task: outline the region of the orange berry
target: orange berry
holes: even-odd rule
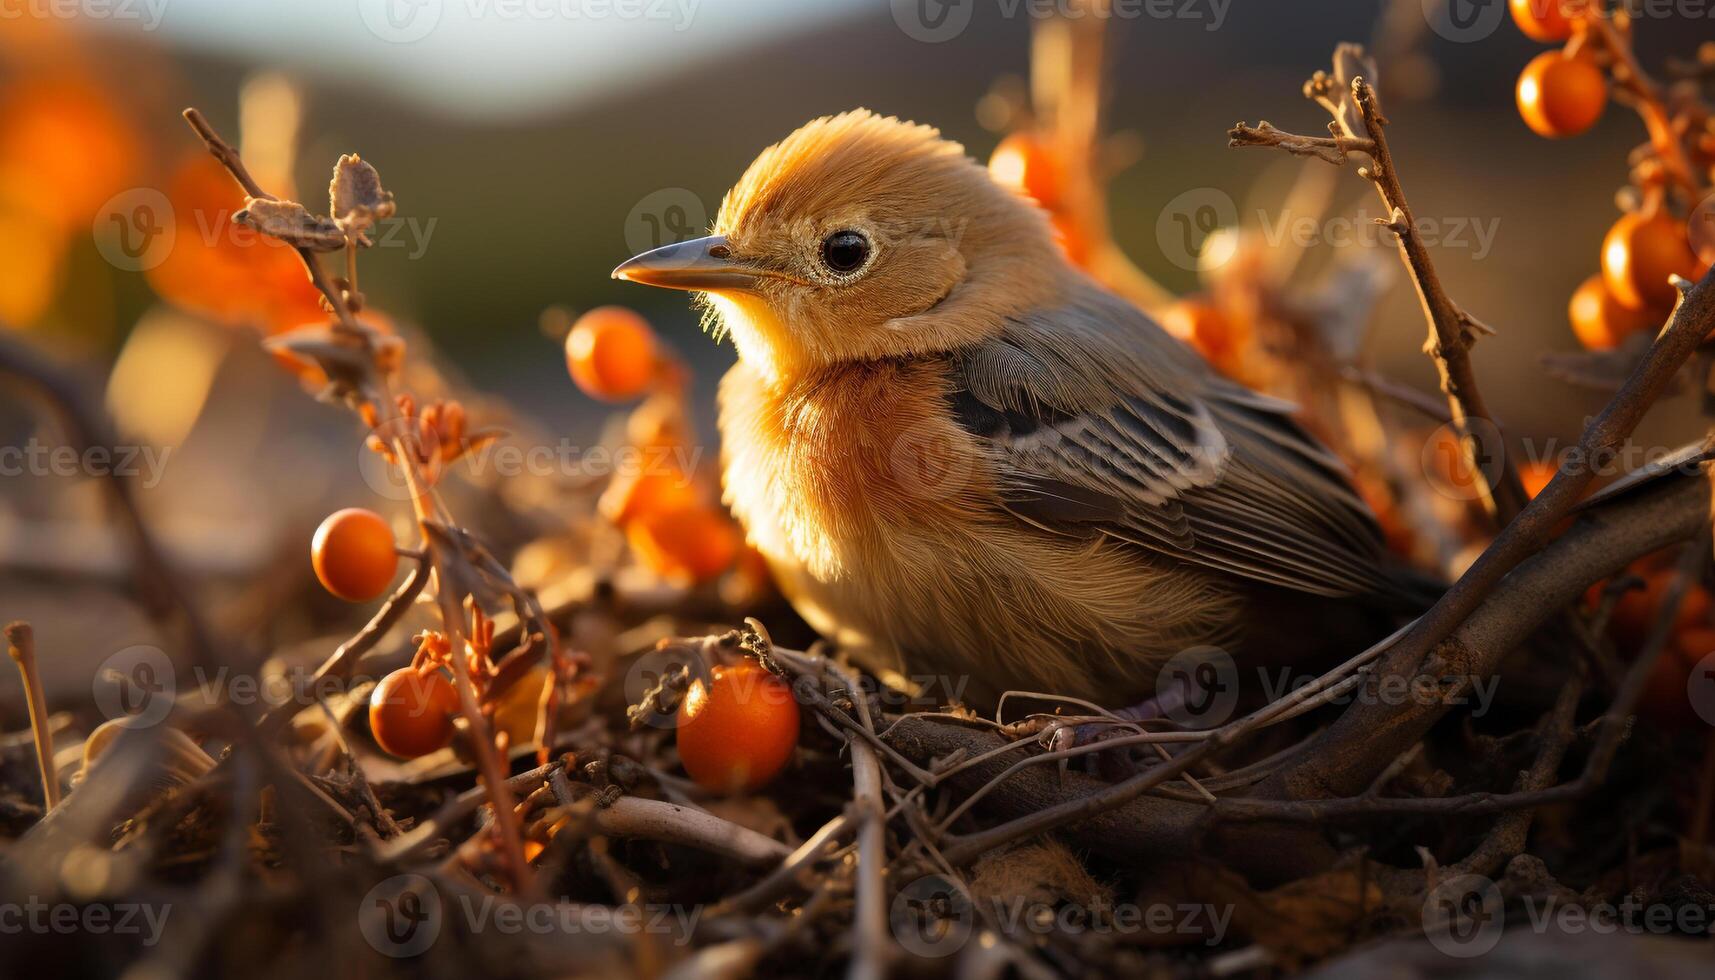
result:
[[[632,310],[617,306],[604,306],[589,311],[578,319],[566,339],[565,349],[569,371],[574,382],[590,396],[608,401],[624,401],[639,396],[648,388],[655,375],[655,342],[652,330],[646,320]]]
[[[312,541],[312,564],[319,581],[330,593],[350,601],[369,601],[382,594],[391,583],[396,571],[398,559],[395,540],[389,525],[380,515],[362,508],[346,508],[331,515],[318,527]]]
[[[81,80],[45,80],[8,86],[5,98],[0,101],[0,175],[9,188],[25,193],[25,200],[64,228],[87,228],[103,203],[127,187],[140,155],[140,138],[129,121],[119,113],[105,93]]]
[[[1553,462],[1542,462],[1530,461],[1519,467],[1520,478],[1528,497],[1533,498],[1541,493],[1558,471],[1558,467]]]
[[[369,709],[371,732],[379,746],[393,755],[409,758],[420,756],[441,748],[449,743],[454,731],[453,716],[459,709],[458,693],[443,671],[437,667],[425,671],[405,666],[386,675],[372,693]]]
[[[1675,573],[1671,569],[1656,569],[1641,573],[1645,583],[1641,589],[1631,589],[1624,593],[1616,603],[1612,614],[1611,625],[1615,636],[1623,642],[1635,645],[1643,642],[1654,627],[1662,601]],[[1712,598],[1702,586],[1694,584],[1687,589],[1674,619],[1674,630],[1679,631],[1708,625]]]
[[[717,666],[712,669],[712,683],[707,686],[699,679],[691,684],[677,712],[677,748],[686,772],[701,786],[719,793],[758,789],[771,780],[789,762],[798,741],[800,709],[788,684],[752,662],[746,661],[731,667]]]
[[[1701,265],[1690,244],[1685,228],[1669,214],[1658,211],[1649,215],[1630,213],[1623,215],[1611,228],[1604,239],[1602,257],[1604,280],[1615,299],[1629,308],[1671,308],[1677,299],[1677,292],[1668,279],[1673,274],[1695,279]]]
[[[1574,21],[1581,13],[1586,0],[1509,0],[1510,12],[1515,23],[1525,35],[1538,42],[1551,43],[1567,40],[1573,34]]]
[[[1167,332],[1196,349],[1211,361],[1217,361],[1236,353],[1243,338],[1240,329],[1216,306],[1204,299],[1195,297],[1183,299],[1175,303],[1162,315],[1162,326]]]
[[[1578,135],[1592,127],[1602,115],[1607,101],[1607,83],[1602,71],[1586,58],[1565,55],[1561,50],[1541,53],[1528,64],[1518,79],[1516,97],[1521,116],[1531,129],[1543,137],[1558,138]]]
[[[643,511],[628,526],[628,540],[641,561],[659,574],[671,578],[702,582],[715,578],[732,566],[738,555],[742,543],[738,530],[724,513],[698,503],[658,512]]]
[[[603,493],[598,503],[600,513],[615,524],[624,525],[647,515],[657,515],[693,507],[699,499],[689,476],[676,470],[647,469],[634,473],[627,473],[616,476]]]
[[[1588,277],[1573,294],[1568,307],[1568,315],[1574,332],[1581,345],[1589,350],[1608,350],[1618,346],[1631,335],[1648,331],[1653,333],[1666,319],[1666,313],[1658,315],[1653,311],[1632,308],[1619,302],[1607,286],[1604,277],[1599,274]]]
[[[992,178],[1003,186],[1031,197],[1044,208],[1056,208],[1060,203],[1065,180],[1064,166],[1052,149],[1034,134],[1026,132],[1015,132],[1005,137],[997,146],[990,158],[988,166]]]

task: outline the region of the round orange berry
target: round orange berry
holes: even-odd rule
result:
[[[589,311],[579,318],[566,338],[565,351],[571,377],[580,388],[592,397],[612,401],[621,401],[638,397],[647,390],[656,374],[654,335],[647,321],[633,310],[617,306],[604,306]]]
[[[1607,350],[1617,347],[1628,337],[1638,333],[1653,332],[1665,319],[1665,313],[1658,316],[1652,311],[1632,308],[1618,301],[1607,286],[1604,277],[1599,274],[1588,277],[1573,294],[1568,307],[1568,313],[1572,328],[1581,345],[1589,350]]]
[[[1685,228],[1669,214],[1658,211],[1647,215],[1635,213],[1624,214],[1611,228],[1604,239],[1602,257],[1604,279],[1615,300],[1632,309],[1671,308],[1677,299],[1677,292],[1669,280],[1671,274],[1695,279],[1701,265],[1692,249]]]
[[[695,583],[714,579],[731,567],[738,555],[742,542],[738,531],[726,514],[706,505],[692,504],[659,511],[642,511],[627,526],[628,540],[642,563],[665,577],[688,580]]]
[[[1528,64],[1518,79],[1516,97],[1521,117],[1532,130],[1545,137],[1560,138],[1578,135],[1592,127],[1602,115],[1607,102],[1607,83],[1602,71],[1587,58],[1566,55],[1559,50],[1541,53]]]
[[[674,468],[647,468],[639,471],[623,473],[615,477],[597,502],[600,513],[615,524],[625,525],[645,516],[662,514],[695,506],[698,500],[695,486],[688,475]]]
[[[314,534],[311,551],[312,563],[317,578],[328,591],[341,598],[358,602],[372,600],[384,592],[391,583],[397,569],[398,558],[394,536],[385,519],[372,511],[360,508],[348,508],[336,512],[323,521]]]
[[[1509,7],[1514,22],[1523,33],[1534,40],[1546,43],[1565,41],[1572,35],[1576,18],[1580,16],[1588,0],[1509,0]]]
[[[677,745],[683,767],[699,785],[719,793],[758,789],[777,775],[793,755],[799,735],[799,707],[788,684],[749,660],[732,666],[716,666],[711,670],[712,682],[706,686],[701,679],[692,682],[677,712]]]
[[[371,732],[380,747],[393,755],[408,758],[424,755],[448,745],[454,732],[453,715],[458,711],[459,699],[456,690],[441,668],[435,667],[425,670],[405,666],[386,675],[372,692],[369,709]]]

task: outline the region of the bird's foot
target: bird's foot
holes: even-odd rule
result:
[[[1171,683],[1157,691],[1155,695],[1135,705],[1110,712],[1110,717],[1095,721],[1057,726],[1046,733],[1045,745],[1050,751],[1063,751],[1120,739],[1137,734],[1136,726],[1163,719],[1171,719],[1185,707],[1188,689],[1183,680],[1176,677]],[[1089,752],[1095,774],[1110,780],[1126,778],[1163,761],[1163,750],[1171,757],[1174,747],[1156,743],[1151,745],[1125,744]],[[1062,759],[1060,769],[1065,770],[1069,759]]]

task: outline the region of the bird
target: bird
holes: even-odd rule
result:
[[[724,197],[709,235],[643,252],[615,268],[614,279],[692,292],[715,339],[730,337],[739,355],[717,391],[723,497],[797,612],[822,635],[879,673],[955,693],[967,704],[993,704],[1005,692],[1033,692],[1123,707],[1155,695],[1167,665],[1188,650],[1220,649],[1243,665],[1287,665],[1376,638],[1421,600],[1386,556],[1375,517],[1354,490],[1343,462],[1294,419],[1294,405],[1226,379],[1141,310],[1074,267],[1056,241],[1048,215],[931,127],[861,109],[815,119],[763,151]]]

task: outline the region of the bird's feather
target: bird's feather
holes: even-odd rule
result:
[[[1386,591],[1390,584],[1381,569],[1379,533],[1369,511],[1349,486],[1341,463],[1291,419],[1292,405],[1224,380],[1135,308],[1092,285],[1075,290],[1065,305],[1010,319],[998,336],[954,353],[953,411],[963,427],[991,447],[999,470],[1001,503],[1012,513],[1044,529],[1079,536],[1107,535],[1186,562],[1317,595],[1340,596]]]

